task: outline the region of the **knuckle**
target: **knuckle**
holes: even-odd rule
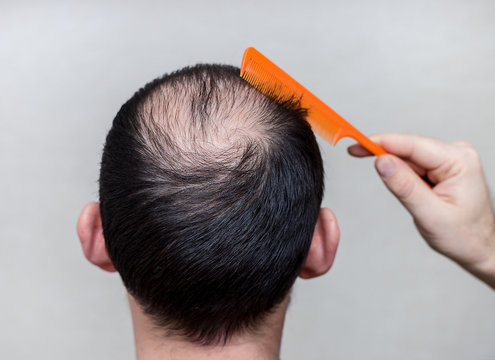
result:
[[[469,143],[465,141],[460,141],[452,144],[456,146],[456,150],[457,155],[456,157],[458,162],[464,164],[469,168],[479,168],[481,165],[481,161],[480,156],[477,150]]]
[[[464,148],[464,150],[465,154],[470,157],[473,158],[479,158],[479,155],[477,151],[473,146],[470,145]]]
[[[463,148],[468,147],[472,147],[472,146],[469,142],[465,141],[457,141],[452,143],[454,146]]]
[[[481,163],[480,157],[479,154],[475,148],[471,146],[469,146],[464,148],[463,153],[464,158],[467,163],[474,167],[478,167]]]

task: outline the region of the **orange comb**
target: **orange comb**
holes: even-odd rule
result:
[[[313,130],[330,143],[335,146],[338,141],[344,137],[349,137],[353,138],[369,151],[375,155],[381,155],[387,153],[384,149],[372,141],[314,95],[254,48],[250,46],[244,53],[241,68],[241,77],[265,95],[283,99],[293,98],[300,99],[300,103],[301,107],[308,109],[307,119]]]

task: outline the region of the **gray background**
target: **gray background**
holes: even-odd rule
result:
[[[87,201],[96,200],[99,163],[104,138],[119,107],[134,91],[160,74],[197,62],[219,62],[239,65],[245,47],[256,46],[365,133],[390,132],[412,132],[449,141],[468,140],[481,152],[489,184],[495,182],[495,164],[492,157],[495,110],[495,1],[246,1],[76,2],[4,1],[0,2],[0,161],[1,167],[0,246],[0,359],[133,359],[134,353],[131,325],[124,290],[117,275],[102,272],[84,260],[74,228],[80,210]],[[344,140],[334,148],[320,141],[327,173],[324,204],[336,211],[343,234],[334,268],[323,278],[308,281],[298,280],[287,319],[282,348],[283,359],[486,359],[495,357],[495,293],[448,260],[430,250],[416,232],[408,214],[385,189],[374,170],[372,160],[353,159],[345,153],[350,140]]]

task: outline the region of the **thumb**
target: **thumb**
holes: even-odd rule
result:
[[[413,216],[416,220],[426,219],[439,204],[436,202],[440,201],[431,189],[405,162],[393,155],[387,154],[378,157],[375,162],[376,169],[386,186],[391,191]]]

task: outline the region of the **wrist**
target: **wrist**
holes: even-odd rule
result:
[[[495,289],[495,219],[491,229],[483,240],[483,242],[486,246],[485,255],[482,261],[479,262],[470,266],[465,266],[466,270],[467,270],[490,286]]]

